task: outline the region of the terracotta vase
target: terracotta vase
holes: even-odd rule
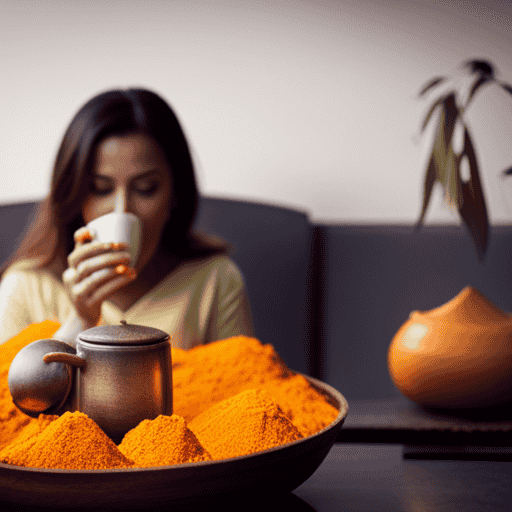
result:
[[[407,397],[423,406],[445,408],[472,408],[494,406],[512,401],[512,317],[495,305],[477,290],[467,286],[452,300],[438,308],[427,311],[413,311],[394,337],[388,351],[388,369],[395,386]]]

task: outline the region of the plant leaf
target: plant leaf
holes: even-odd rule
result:
[[[512,86],[509,85],[505,83],[504,83],[499,84],[502,86],[504,90],[506,90],[508,93],[512,94]]]
[[[459,211],[463,204],[463,198],[460,175],[460,158],[454,153],[451,143],[446,157],[446,170],[445,168],[446,181],[444,185],[445,191],[445,202],[452,206],[456,206]]]
[[[489,61],[483,60],[467,60],[463,65],[463,67],[469,68],[471,73],[475,73],[481,75],[487,76],[489,78],[494,78],[494,70],[493,66]]]
[[[481,76],[473,85],[469,93],[468,97],[467,102],[464,108],[467,108],[471,100],[476,92],[480,87],[486,83],[493,81],[493,79],[486,76]]]
[[[416,231],[421,227],[429,202],[435,181],[439,181],[443,185],[447,199],[451,202],[460,205],[462,200],[462,195],[461,190],[457,188],[457,181],[458,171],[457,158],[451,148],[451,141],[455,125],[459,112],[455,102],[455,93],[451,94],[435,102],[434,107],[441,105],[442,110],[438,122],[437,131],[432,150],[425,177],[423,197],[423,203],[420,217],[416,225]]]
[[[447,188],[450,174],[450,170],[453,163],[453,155],[450,155],[452,138],[456,122],[459,112],[455,100],[455,94],[453,93],[444,98],[441,114],[439,120],[437,132],[433,147],[433,152],[436,171],[436,179],[440,181],[446,192],[450,192]]]
[[[463,199],[463,203],[459,209],[460,214],[469,231],[473,241],[479,260],[483,260],[487,248],[489,227],[485,201],[480,180],[476,155],[468,130],[465,127],[464,142],[464,153],[468,158],[470,170],[470,179],[465,183],[460,179]]]
[[[443,122],[443,126],[445,133],[445,151],[448,152],[448,145],[450,145],[457,118],[459,115],[459,110],[457,106],[454,93],[452,93],[444,99],[443,104],[444,109],[442,118]]]
[[[446,96],[439,98],[431,107],[428,112],[422,124],[421,131],[422,132],[424,131],[430,120],[432,115],[436,108],[440,106],[444,101],[446,98]]]
[[[444,77],[436,77],[423,86],[419,93],[418,92],[418,97],[422,96],[431,89],[442,82],[446,80],[446,78]]]
[[[416,224],[415,229],[417,231],[421,228],[426,212],[430,199],[434,184],[436,180],[436,171],[433,152],[432,152],[429,162],[425,176],[423,196],[423,202],[420,217]]]

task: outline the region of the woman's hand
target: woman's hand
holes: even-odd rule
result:
[[[68,268],[63,274],[63,281],[83,325],[89,327],[95,326],[100,318],[102,302],[116,291],[136,279],[136,271],[129,266],[131,258],[126,246],[122,244],[95,242],[86,227],[82,227],[75,232],[75,249],[68,255]]]

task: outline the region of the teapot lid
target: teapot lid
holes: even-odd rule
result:
[[[165,332],[159,329],[141,325],[129,324],[122,320],[120,325],[104,325],[88,329],[82,332],[78,336],[78,340],[105,345],[145,345],[158,343],[169,339],[169,335]]]

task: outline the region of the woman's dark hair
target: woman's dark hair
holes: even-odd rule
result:
[[[138,133],[150,136],[156,140],[164,151],[172,172],[174,200],[170,202],[172,213],[163,233],[161,242],[165,249],[183,259],[189,259],[227,252],[226,245],[214,242],[195,233],[193,227],[198,205],[198,192],[191,155],[184,133],[176,116],[168,104],[156,94],[144,89],[129,89],[104,92],[89,100],[78,112],[71,122],[65,134],[57,154],[52,177],[50,194],[40,205],[34,220],[14,256],[8,263],[27,257],[40,257],[39,267],[47,266],[58,257],[64,257],[72,251],[74,246],[73,233],[84,224],[81,211],[85,198],[89,193],[96,146],[107,137]]]

